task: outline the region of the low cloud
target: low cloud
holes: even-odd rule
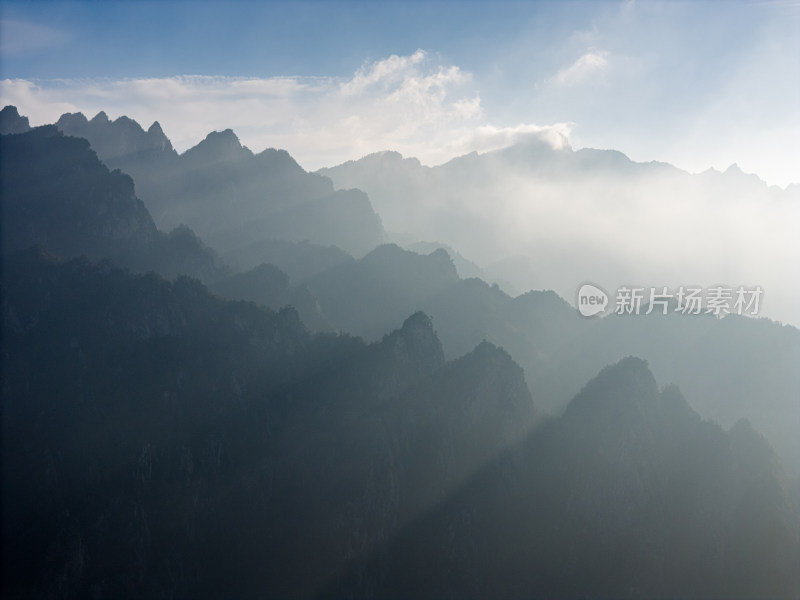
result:
[[[569,127],[562,124],[548,127],[529,123],[507,126],[487,122],[471,74],[419,50],[408,56],[393,56],[365,64],[349,78],[297,77],[250,78],[184,75],[166,78],[110,80],[104,79],[36,80],[17,79],[0,81],[0,102],[15,105],[35,124],[53,123],[64,112],[82,112],[90,118],[103,109],[112,119],[125,114],[146,127],[157,119],[178,150],[184,151],[201,141],[208,132],[232,127],[244,144],[256,151],[269,147],[285,148],[307,169],[329,166],[387,148],[418,157],[427,164],[437,164],[473,150],[481,152],[509,145],[529,135],[541,136],[557,146],[567,143]]]
[[[475,151],[481,153],[508,147],[517,144],[535,140],[544,142],[556,149],[562,149],[570,147],[569,139],[574,123],[558,123],[548,126],[541,126],[529,124],[521,124],[509,127],[498,127],[491,125],[482,125],[464,132],[461,136],[440,150],[442,156],[459,156]],[[433,162],[443,162],[439,160]]]

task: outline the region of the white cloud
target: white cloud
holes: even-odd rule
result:
[[[434,163],[443,162],[448,157],[464,155],[472,151],[481,153],[503,148],[530,140],[538,140],[546,142],[556,149],[570,147],[569,139],[574,123],[558,123],[550,126],[541,126],[529,124],[521,124],[510,127],[498,127],[488,124],[479,126],[473,129],[463,131],[461,135],[439,150],[439,156],[430,161]]]
[[[341,91],[346,97],[362,93],[370,87],[379,84],[388,85],[400,83],[405,79],[409,77],[413,78],[417,73],[417,66],[426,59],[426,53],[419,48],[413,55],[406,57],[393,55],[386,59],[367,64],[357,71],[353,78],[341,84]]]
[[[142,79],[6,80],[0,82],[0,103],[14,105],[36,125],[55,122],[63,112],[82,112],[90,118],[103,109],[112,119],[125,114],[146,128],[157,119],[179,152],[198,144],[209,131],[233,128],[245,145],[257,152],[266,147],[286,148],[307,170],[331,165],[388,148],[416,157],[429,164],[437,164],[473,150],[484,151],[509,145],[528,135],[538,135],[558,146],[564,144],[570,128],[564,126],[544,127],[527,123],[507,128],[487,122],[470,74],[453,65],[443,64],[420,49],[409,56],[393,56],[366,64],[349,78],[276,77],[258,78],[192,76]]]
[[[605,70],[608,65],[608,52],[602,51],[589,51],[576,60],[572,65],[558,71],[553,79],[557,83],[561,85],[574,85],[582,82],[586,80],[595,73]]]

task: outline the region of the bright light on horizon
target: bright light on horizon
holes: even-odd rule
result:
[[[145,130],[157,120],[179,153],[200,143],[209,132],[232,128],[243,144],[255,152],[271,147],[285,149],[308,171],[329,167],[376,152],[391,150],[418,159],[427,166],[435,166],[474,151],[480,153],[505,148],[533,136],[548,140],[555,147],[569,144],[574,148],[616,149],[638,162],[663,161],[694,174],[713,168],[722,172],[733,164],[773,185],[783,187],[800,181],[797,141],[789,132],[762,132],[762,138],[750,148],[704,140],[699,146],[662,145],[649,143],[626,132],[585,135],[582,123],[518,123],[502,126],[488,121],[478,91],[471,84],[462,90],[470,75],[438,64],[424,70],[417,61],[402,62],[404,73],[397,74],[397,56],[373,63],[371,84],[365,86],[363,70],[350,79],[282,77],[269,79],[195,76],[154,79],[104,80],[4,80],[0,82],[0,104],[13,105],[35,125],[53,124],[65,112],[82,112],[89,120],[102,110],[113,120],[124,115],[137,121]],[[395,62],[394,70],[386,68],[386,62]]]

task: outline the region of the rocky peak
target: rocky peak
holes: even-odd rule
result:
[[[27,117],[20,116],[18,110],[15,106],[9,105],[0,110],[0,134],[13,134],[24,133],[30,130],[29,122]]]
[[[431,372],[444,365],[444,355],[441,343],[433,328],[432,321],[429,316],[420,311],[407,318],[400,329],[384,337],[382,345],[390,349],[394,357],[406,362],[419,365],[424,372]]]
[[[251,152],[242,146],[236,134],[230,129],[222,131],[215,131],[208,134],[205,139],[182,155],[182,159],[196,161],[204,164],[208,163],[233,162],[239,159],[252,156]]]
[[[173,150],[172,144],[163,131],[158,121],[155,121],[146,132],[149,139],[156,148],[162,151],[172,152]]]
[[[637,357],[629,356],[612,365],[606,367],[579,392],[569,405],[565,413],[565,418],[570,418],[582,414],[594,418],[601,415],[605,418],[618,418],[626,420],[636,414],[647,412],[658,403],[659,391],[654,377],[648,367],[647,361]]]
[[[56,127],[67,135],[71,135],[73,131],[79,128],[83,128],[87,126],[89,122],[85,115],[79,112],[77,113],[63,113],[56,123]]]
[[[133,180],[119,171],[112,172],[100,162],[85,139],[65,136],[54,126],[42,126],[21,135],[3,139],[4,164],[14,176],[5,177],[2,201],[4,220],[4,241],[8,250],[18,250],[39,242],[50,251],[65,256],[86,255],[91,257],[116,256],[122,247],[129,248],[150,242],[157,234],[155,224],[143,204],[134,194]]]
[[[297,162],[286,150],[271,148],[266,148],[255,156],[260,162],[279,166],[280,168],[292,170],[303,170]]]
[[[436,262],[435,263],[443,267],[448,270],[452,269],[455,270],[454,263],[450,255],[444,248],[439,248],[427,255]]]
[[[124,115],[118,118],[111,123],[116,128],[122,131],[132,137],[140,137],[145,133],[144,130],[138,122]]]
[[[400,273],[407,272],[424,279],[430,279],[429,283],[434,283],[438,286],[450,282],[459,281],[458,273],[448,253],[442,249],[437,250],[427,255],[421,255],[411,251],[405,250],[393,243],[379,245],[361,260],[365,265],[376,266],[389,272]]]
[[[97,125],[98,124],[107,124],[111,122],[107,115],[104,111],[100,111],[91,119],[90,123]]]

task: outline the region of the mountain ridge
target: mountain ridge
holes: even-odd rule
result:
[[[552,418],[475,474],[453,494],[367,560],[351,564],[349,571],[318,596],[383,597],[564,597],[725,597],[759,596],[792,597],[799,587],[790,562],[800,555],[800,527],[789,496],[779,483],[785,476],[762,465],[770,451],[743,425],[727,431],[700,419],[673,385],[660,391],[645,361],[632,356],[605,368],[591,380],[562,416]],[[624,410],[598,422],[596,409],[610,401]],[[764,529],[748,527],[757,521]]]
[[[256,154],[242,145],[232,129],[212,132],[193,147],[180,154],[175,151],[161,128],[154,123],[146,133],[138,123],[124,116],[112,121],[102,112],[89,121],[81,113],[63,115],[56,124],[65,134],[88,138],[100,158],[112,168],[119,168],[133,177],[139,194],[160,227],[170,229],[183,224],[188,225],[208,243],[223,254],[240,252],[243,246],[267,240],[306,241],[322,245],[337,245],[349,253],[363,255],[385,239],[382,222],[365,193],[355,190],[335,190],[329,179],[306,171],[285,151],[268,148]]]
[[[133,179],[119,170],[111,171],[98,158],[87,140],[63,135],[55,126],[41,126],[23,133],[0,136],[3,159],[0,171],[3,217],[3,254],[20,251],[32,245],[41,245],[54,254],[69,257],[84,255],[94,259],[105,258],[134,269],[155,270],[167,276],[190,274],[207,280],[222,276],[226,269],[211,250],[189,228],[179,227],[166,234],[159,230],[143,202],[136,196]]]
[[[187,158],[166,145],[161,128],[99,113],[92,120],[68,115],[61,125],[94,129],[95,142],[46,126],[0,137],[3,218],[2,345],[3,484],[2,587],[7,597],[280,597],[303,598],[757,597],[796,598],[800,592],[800,495],[796,472],[800,330],[760,318],[668,315],[584,318],[554,290],[535,290],[513,296],[462,269],[481,269],[447,250],[447,241],[414,245],[421,253],[387,242],[356,252],[353,231],[364,248],[380,237],[370,199],[363,190],[336,190],[331,180],[307,172],[285,151],[250,152],[231,129],[210,133]],[[637,166],[614,150],[579,155],[533,142],[490,157],[469,155],[436,172],[392,153],[375,156],[375,163],[408,167],[407,178],[456,179],[473,193],[403,199],[402,208],[442,219],[483,245],[514,236],[486,219],[510,208],[501,195],[482,196],[481,175],[517,173],[507,192],[528,176],[570,184],[571,164],[593,174],[593,188],[608,210],[590,213],[594,227],[636,208],[635,199],[617,195],[611,170],[644,179],[669,170],[662,181],[677,193],[685,183],[664,165]],[[232,273],[186,224],[164,234],[138,194],[149,187],[166,215],[198,218],[240,271]],[[512,224],[532,238],[557,230],[558,213],[581,221],[581,199],[542,187],[519,204],[532,211],[555,197],[557,211],[532,230],[524,219]],[[2,127],[26,129],[17,112],[3,109]],[[563,252],[548,249],[537,258],[559,269]],[[735,168],[729,174],[744,191],[752,187]],[[582,245],[586,265],[604,257]],[[350,238],[352,256],[332,244]]]

